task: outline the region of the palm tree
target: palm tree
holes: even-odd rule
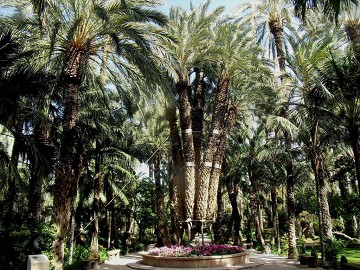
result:
[[[211,37],[211,33],[210,28],[224,8],[218,8],[211,12],[207,13],[210,2],[209,1],[197,9],[191,8],[189,15],[180,9],[172,9],[170,13],[170,19],[168,27],[169,33],[176,38],[177,43],[166,44],[171,56],[170,68],[173,72],[176,92],[178,96],[180,125],[182,134],[184,162],[185,168],[185,181],[183,184],[187,187],[184,194],[185,212],[185,217],[183,220],[193,219],[196,187],[201,185],[195,183],[195,150],[194,146],[191,99],[188,93],[190,84],[189,74],[194,67],[202,67],[208,56],[210,48],[207,43]],[[202,126],[199,122],[197,126]]]
[[[255,4],[245,4],[239,7],[241,12],[251,11],[249,13],[240,19],[240,23],[244,23],[257,22],[256,28],[256,32],[259,36],[259,41],[263,41],[267,31],[271,34],[273,41],[269,43],[270,47],[273,46],[276,48],[268,51],[272,52],[276,51],[277,63],[281,74],[280,79],[284,84],[284,77],[286,65],[286,54],[285,56],[286,47],[284,41],[287,36],[284,28],[286,27],[291,28],[291,10],[289,7],[289,1],[285,0],[280,1],[268,0],[260,4],[253,6]],[[286,165],[287,176],[286,176],[288,216],[289,228],[289,235],[288,239],[289,243],[288,258],[297,258],[295,222],[296,221],[295,212],[294,186],[293,169],[293,162],[290,156],[285,163]],[[285,93],[285,105],[279,110],[282,117],[289,119],[288,104],[291,98],[290,93]],[[290,153],[291,147],[291,139],[288,133],[285,130],[284,137],[284,142]],[[273,56],[275,59],[275,52]]]
[[[316,41],[312,43],[306,42],[299,40],[296,46],[294,43],[294,58],[289,61],[300,86],[302,104],[297,109],[301,119],[298,124],[299,128],[299,138],[303,144],[303,150],[311,163],[315,179],[318,203],[320,231],[322,254],[325,254],[325,242],[332,239],[332,224],[328,201],[327,200],[326,172],[324,159],[328,148],[334,143],[334,135],[331,135],[334,123],[330,117],[328,98],[329,94],[323,89],[322,85],[318,82],[316,68],[318,66],[322,66],[327,57],[327,53],[331,45],[328,41]]]
[[[319,7],[323,10],[324,15],[325,15],[336,22],[338,22],[338,18],[340,14],[347,10],[351,10],[354,6],[359,4],[357,0],[337,0],[333,1],[321,0],[292,0],[295,8],[295,13],[300,18],[304,19],[308,11]]]
[[[360,7],[357,6],[347,12],[344,12],[344,16],[343,22],[346,34],[353,47],[353,50],[355,55],[359,62],[360,56],[360,29],[359,31],[360,25]]]
[[[76,162],[77,150],[76,133],[79,95],[88,71],[95,71],[98,64],[106,55],[107,59],[104,66],[108,68],[117,68],[121,73],[133,79],[138,69],[144,77],[156,78],[157,74],[155,62],[151,56],[155,36],[161,35],[156,25],[163,25],[166,17],[159,12],[142,7],[153,7],[155,2],[134,1],[130,2],[120,1],[81,1],[34,1],[36,7],[43,7],[35,11],[40,14],[39,20],[45,28],[45,40],[49,41],[50,57],[53,63],[61,66],[59,86],[64,92],[63,111],[63,129],[54,200],[54,220],[57,227],[58,236],[54,244],[55,262],[55,269],[63,269],[64,242],[70,211],[75,197],[77,184],[81,169],[81,162]],[[109,55],[107,50],[111,46],[114,52]]]
[[[16,191],[17,167],[21,153],[26,154],[31,161],[33,167],[39,169],[46,153],[40,149],[39,145],[33,144],[33,139],[40,140],[39,134],[34,134],[35,138],[33,136],[24,134],[23,129],[26,126],[32,126],[35,121],[41,121],[38,111],[33,107],[29,107],[32,102],[39,103],[41,99],[42,95],[47,95],[49,88],[50,79],[44,71],[40,69],[36,69],[33,65],[29,63],[33,53],[31,50],[27,50],[23,43],[23,40],[14,32],[10,31],[6,31],[0,33],[0,56],[2,60],[0,66],[0,85],[2,94],[0,100],[0,122],[7,130],[11,132],[14,138],[14,144],[11,155],[11,164],[8,177],[8,187],[7,198],[5,202],[3,211],[5,228],[10,228],[12,220]],[[33,207],[29,204],[30,216],[37,216],[39,219],[39,212],[37,208],[41,199],[41,184],[32,186],[31,192],[37,190],[36,196],[32,198]]]
[[[142,132],[141,137],[138,141],[142,142],[143,140],[145,145],[148,145],[150,152],[150,156],[147,161],[152,165],[154,169],[155,193],[156,200],[155,208],[157,216],[157,222],[156,231],[157,241],[156,245],[160,247],[163,246],[167,246],[171,244],[169,231],[167,227],[166,216],[166,209],[164,201],[165,197],[165,190],[166,178],[164,175],[161,164],[167,153],[168,139],[170,137],[165,137],[165,132],[168,131],[164,115],[164,110],[160,109],[162,105],[163,98],[157,96],[157,106],[147,108],[149,110],[144,113],[144,124],[147,128],[147,133]],[[156,110],[153,109],[156,107]]]
[[[360,159],[359,132],[360,128],[359,123],[359,115],[360,109],[357,101],[360,94],[357,85],[357,81],[359,77],[359,65],[357,59],[353,56],[352,52],[345,52],[345,54],[339,56],[333,55],[331,56],[321,72],[322,79],[333,96],[333,111],[335,119],[342,129],[341,135],[343,134],[345,143],[351,146],[355,163],[355,168],[359,195],[360,193]]]
[[[262,2],[246,3],[236,7],[232,14],[239,18],[238,20],[241,25],[250,25],[252,28],[253,34],[256,35],[258,42],[268,48],[267,51],[275,60],[276,57],[278,66],[281,72],[285,72],[285,63],[288,43],[287,40],[289,35],[289,31],[292,32],[292,19],[291,6],[288,0],[275,1],[271,0],[267,0]]]

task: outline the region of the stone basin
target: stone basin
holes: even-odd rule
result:
[[[236,266],[241,265],[249,263],[249,253],[245,252],[240,253],[227,255],[207,256],[181,257],[169,257],[157,256],[146,254],[142,254],[142,263],[146,265],[158,267],[175,268],[208,268],[213,267]]]

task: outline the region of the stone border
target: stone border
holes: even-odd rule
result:
[[[142,254],[142,264],[156,267],[177,268],[208,268],[215,267],[234,266],[238,266],[244,264],[249,263],[249,253],[245,252],[241,253],[228,255],[216,256],[208,256],[186,257],[167,257],[155,256],[146,254]]]

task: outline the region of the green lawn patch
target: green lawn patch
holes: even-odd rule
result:
[[[355,264],[360,266],[360,248],[343,248],[339,253],[339,258],[342,256],[346,256],[347,259],[349,264],[350,263]]]

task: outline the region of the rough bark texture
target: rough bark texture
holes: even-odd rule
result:
[[[237,200],[239,188],[239,184],[234,182],[234,179],[229,179],[226,186],[227,186],[227,190],[230,202],[232,209],[231,217],[233,224],[233,244],[236,245],[240,245],[242,244],[242,240],[240,236],[240,231],[241,217],[239,211]]]
[[[154,164],[155,186],[156,205],[157,219],[157,241],[156,246],[161,247],[171,245],[170,237],[166,224],[166,220],[164,204],[164,197],[163,188],[161,182],[161,170],[160,166],[161,158],[161,154],[159,150],[155,156]]]
[[[200,177],[199,190],[197,200],[197,208],[195,209],[195,213],[196,219],[203,219],[207,218],[207,211],[209,208],[208,203],[209,189],[211,189],[211,196],[215,201],[219,176],[222,169],[215,169],[214,174],[218,178],[209,186],[214,156],[217,150],[218,140],[224,119],[226,110],[228,103],[229,77],[225,76],[220,78],[218,84],[217,89],[217,93],[215,98],[214,111],[212,117],[212,125],[203,159],[203,163],[200,168]],[[212,203],[210,207],[213,211],[215,203]]]
[[[311,159],[312,168],[314,173],[315,179],[319,213],[320,240],[322,254],[321,258],[324,262],[324,256],[326,248],[325,245],[326,240],[331,240],[333,236],[332,233],[332,224],[331,219],[327,197],[327,189],[326,187],[324,173],[322,161],[322,157],[317,154],[316,151],[313,151]]]
[[[222,135],[219,142],[217,149],[214,155],[213,162],[214,166],[211,172],[211,180],[209,181],[208,198],[207,219],[210,220],[214,218],[215,209],[216,205],[216,199],[215,201],[217,190],[218,184],[221,172],[221,165],[223,162],[224,157],[229,138],[233,128],[235,126],[237,113],[237,107],[231,107],[228,111],[227,118],[222,127]]]
[[[54,219],[57,229],[57,235],[53,245],[54,251],[54,262],[56,270],[63,270],[64,246],[66,233],[69,222],[71,208],[76,196],[78,179],[75,174],[76,147],[76,133],[75,129],[78,111],[78,99],[81,82],[80,74],[80,70],[82,66],[82,60],[83,52],[75,48],[70,48],[67,53],[66,61],[62,83],[64,84],[65,97],[63,119],[63,132],[61,142],[60,155],[55,187],[54,202]]]
[[[269,25],[270,31],[274,38],[275,42],[276,52],[280,71],[285,71],[285,57],[283,39],[283,23],[277,19],[275,19],[269,21]]]
[[[277,206],[277,195],[276,188],[274,185],[271,190],[271,205],[272,209],[273,235],[273,244],[277,249],[280,254],[281,249],[280,245],[280,241],[279,222]]]
[[[265,249],[265,243],[262,232],[260,227],[260,223],[259,219],[258,210],[259,201],[257,198],[257,193],[256,188],[257,187],[253,186],[253,181],[251,184],[251,192],[250,196],[251,210],[253,218],[255,224],[256,232],[256,237],[258,244],[260,244],[263,249]]]
[[[203,73],[196,69],[195,85],[193,103],[192,119],[193,131],[193,137],[195,156],[195,198],[198,198],[198,194],[200,182],[200,169],[202,154],[202,149],[203,127],[203,117],[204,113],[203,110],[205,101],[204,96],[204,83],[203,79],[204,79]],[[196,209],[197,200],[195,200],[195,204],[194,208]]]
[[[73,207],[71,215],[70,228],[70,235],[69,248],[69,252],[68,263],[71,264],[72,264],[73,258],[73,254],[75,243],[75,229],[76,225],[75,216],[75,207]]]
[[[289,242],[288,257],[290,259],[297,259],[298,255],[298,252],[296,246],[296,223],[295,206],[294,185],[293,166],[292,161],[290,158],[287,160],[286,169],[287,177],[286,181],[287,189],[287,196],[288,218],[288,224],[289,228],[288,235]]]
[[[102,179],[101,172],[100,170],[102,161],[101,160],[101,155],[100,151],[101,147],[99,141],[96,141],[96,148],[95,167],[94,188],[93,210],[92,236],[91,247],[92,251],[94,251],[96,255],[97,253],[98,255],[98,250],[99,244],[98,246],[99,238],[99,221],[100,201],[100,197],[102,189]]]
[[[184,220],[184,208],[185,186],[183,180],[183,169],[184,164],[183,160],[184,160],[181,149],[181,140],[177,123],[176,108],[168,108],[166,115],[169,125],[170,130],[171,146],[171,166],[169,186],[170,197],[171,225],[171,237],[174,244],[179,244],[181,236],[180,221]]]
[[[179,102],[180,124],[182,133],[183,149],[184,153],[185,175],[185,206],[185,220],[193,218],[194,209],[195,191],[195,153],[194,149],[192,128],[191,113],[191,105],[189,101],[188,92],[188,86],[187,81],[181,81],[176,84],[176,88],[179,96]]]
[[[295,204],[293,191],[294,189],[294,182],[292,172],[293,174],[293,165],[292,161],[289,156],[286,162],[286,170],[287,174],[286,179],[287,192],[288,214],[289,229],[288,234],[288,246],[289,244],[288,257],[291,258],[297,258],[296,238],[295,225],[296,220],[295,213]],[[270,31],[274,38],[279,68],[281,72],[285,72],[285,56],[283,40],[283,22],[277,18],[269,21],[269,25]],[[285,134],[285,142],[288,153],[291,149],[291,142],[289,136]],[[289,119],[288,118],[288,108],[285,108],[285,118]]]
[[[219,244],[223,244],[223,234],[222,223],[224,215],[224,208],[222,196],[222,185],[220,180],[217,194],[217,215],[216,222],[214,228],[215,233],[214,238],[215,243]]]

